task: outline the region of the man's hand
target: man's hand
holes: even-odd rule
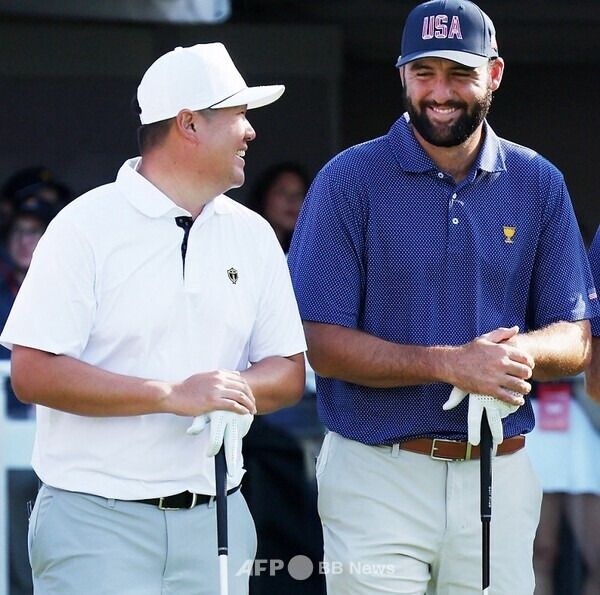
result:
[[[517,410],[519,406],[506,403],[488,395],[469,394],[468,417],[468,442],[477,446],[480,442],[480,437],[481,420],[485,409],[488,421],[492,436],[494,449],[503,441],[503,430],[502,419]],[[457,406],[465,397],[468,393],[454,386],[449,397],[443,407],[444,410],[449,410]]]
[[[185,416],[197,416],[217,410],[225,410],[240,414],[256,414],[256,402],[252,390],[240,372],[220,369],[196,374],[180,382],[174,382],[170,384],[171,388],[164,400],[162,408],[164,412]]]
[[[531,377],[535,363],[530,354],[514,345],[510,344],[510,340],[518,334],[519,328],[515,326],[510,328],[499,328],[478,337],[466,344],[452,348],[447,361],[449,365],[444,381],[461,388],[469,393],[477,395],[488,395],[511,405],[518,406],[524,403],[523,395],[530,393],[531,386],[528,381]]]
[[[186,432],[190,435],[196,435],[203,431],[207,423],[210,424],[209,446],[207,452],[207,456],[215,456],[224,443],[228,475],[233,476],[237,473],[239,462],[239,453],[241,449],[241,440],[248,432],[253,420],[253,414],[240,414],[229,411],[217,410],[200,416],[195,417],[193,422]]]

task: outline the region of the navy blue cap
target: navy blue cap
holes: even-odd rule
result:
[[[20,216],[31,216],[41,221],[46,227],[58,212],[57,208],[42,198],[34,196],[32,196],[20,202],[14,211],[12,216],[14,221]]]
[[[401,52],[396,65],[396,68],[417,59],[428,57],[444,58],[469,67],[479,67],[486,63],[490,58],[499,57],[494,25],[488,16],[476,5],[468,0],[432,0],[416,6],[407,17],[402,38]]]

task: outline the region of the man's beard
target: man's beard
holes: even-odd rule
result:
[[[403,100],[413,126],[425,141],[432,145],[440,147],[452,147],[462,144],[474,133],[486,116],[489,111],[492,99],[492,90],[488,88],[487,93],[470,107],[465,102],[455,101],[447,101],[439,107],[451,107],[462,109],[462,113],[454,123],[449,125],[435,124],[428,118],[426,108],[430,103],[421,102],[419,111],[407,94],[406,87],[403,87]]]

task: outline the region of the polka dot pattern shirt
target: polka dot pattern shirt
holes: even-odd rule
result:
[[[499,138],[485,122],[485,141],[468,177],[457,185],[448,173],[440,171],[417,143],[406,114],[395,123],[387,135],[350,148],[332,159],[315,178],[299,218],[288,259],[302,319],[355,328],[396,343],[426,345],[460,345],[496,327],[518,325],[522,330],[535,329],[560,320],[573,321],[595,316],[597,307],[589,265],[563,177],[555,167],[533,151]],[[389,443],[420,437],[467,439],[467,400],[448,413],[441,409],[452,387],[443,383],[383,389],[365,387],[333,379],[317,378],[320,417],[329,429],[367,444]],[[531,408],[528,404],[504,420],[506,437],[530,431],[535,423]]]
[[[600,226],[595,235],[588,254],[593,276],[596,285],[600,285]],[[595,337],[600,337],[600,317],[591,319],[591,325],[592,335]]]

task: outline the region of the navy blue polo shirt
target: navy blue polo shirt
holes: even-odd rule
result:
[[[518,325],[522,331],[539,328],[560,320],[575,321],[596,315],[597,303],[588,261],[563,177],[555,167],[533,151],[498,138],[486,122],[483,148],[467,178],[457,185],[449,174],[439,171],[415,139],[406,114],[396,121],[387,135],[353,147],[333,158],[318,174],[302,207],[288,258],[302,319],[359,329],[392,342],[423,345],[459,345],[498,327]],[[452,387],[444,383],[382,389],[317,377],[319,415],[328,428],[349,438],[369,444],[386,443],[420,437],[467,439],[467,400],[448,413],[441,409]],[[505,437],[531,431],[535,422],[529,403],[504,420]]]
[[[600,226],[596,232],[588,253],[589,259],[594,280],[596,285],[600,285]],[[591,325],[592,335],[595,337],[600,337],[600,317],[597,317],[591,320]]]

